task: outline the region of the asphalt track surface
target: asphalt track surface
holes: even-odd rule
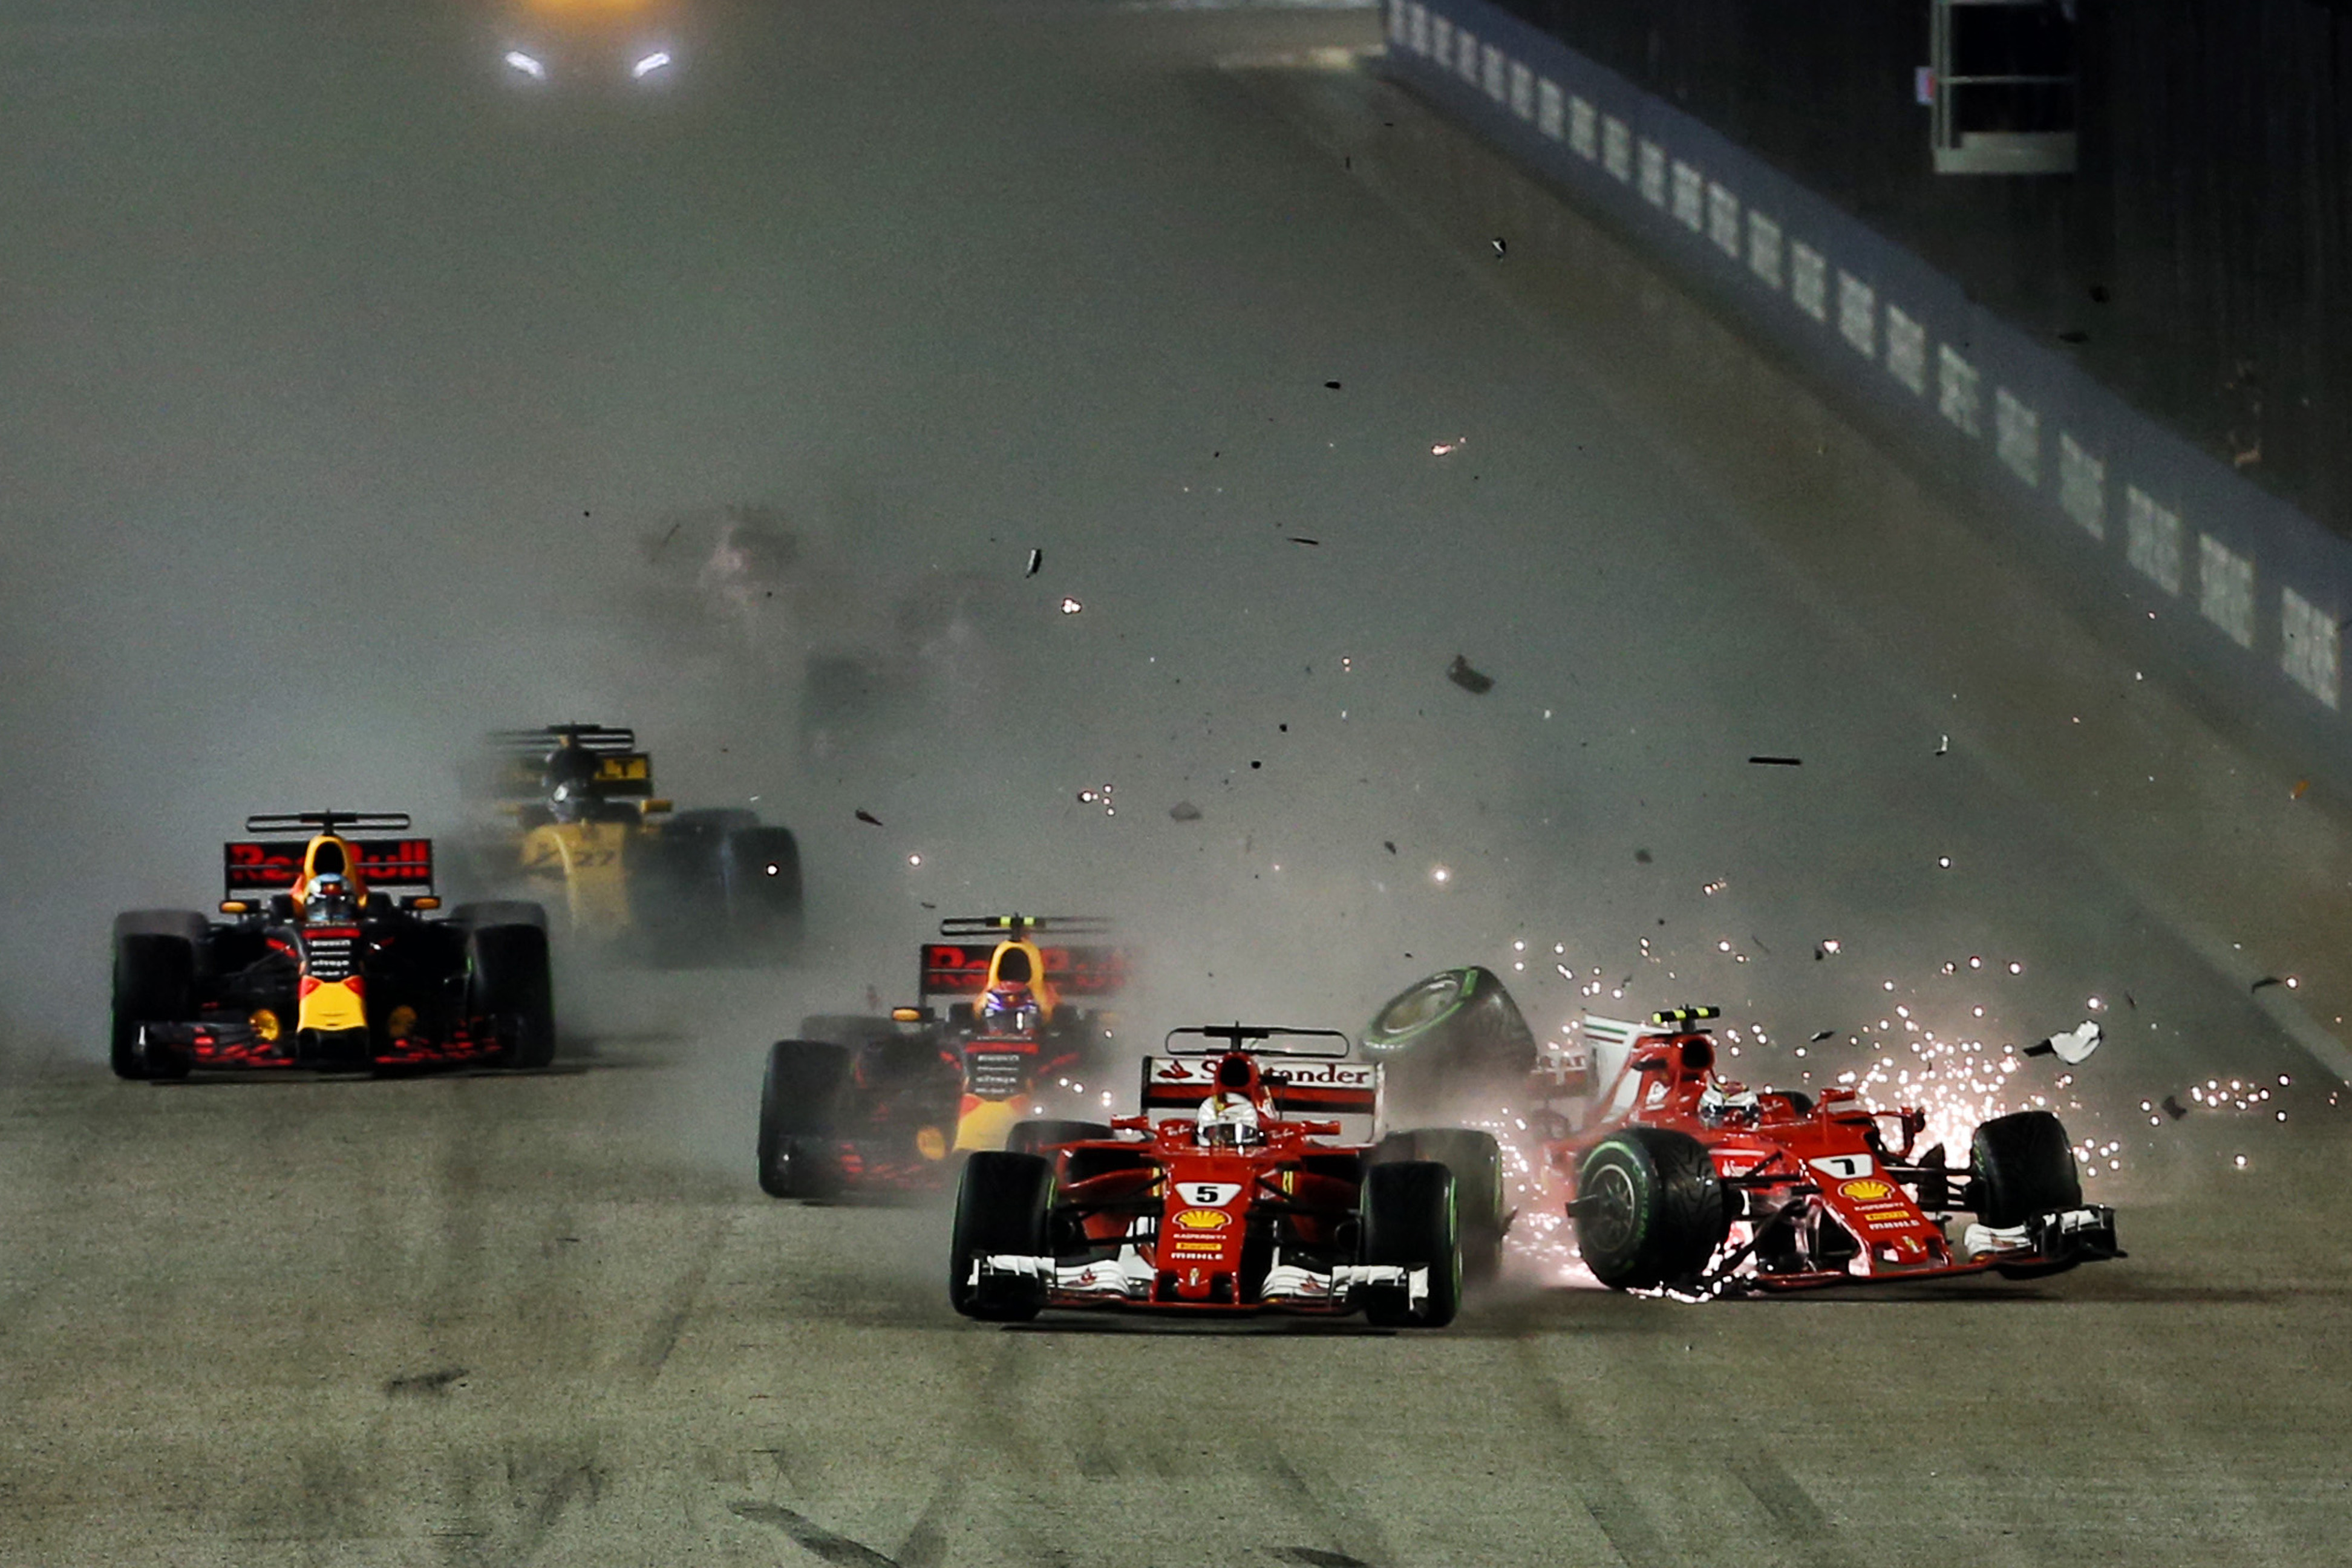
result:
[[[2332,806],[2088,643],[2016,564],[1632,258],[1401,98],[1310,50],[1370,42],[1362,16],[822,5],[705,13],[689,73],[661,100],[502,96],[468,16],[262,6],[209,22],[128,4],[33,13],[8,25],[9,403],[4,779],[16,809],[0,869],[0,1561],[32,1563],[2340,1563],[2347,1270],[2334,1077],[2347,845]],[[1570,1289],[1532,1258],[1443,1335],[1077,1321],[982,1329],[946,1310],[938,1205],[776,1205],[749,1181],[757,1048],[795,1016],[898,984],[929,906],[1107,909],[1150,951],[1143,1030],[1234,1013],[1342,1026],[1437,962],[1510,963],[1536,1019],[1710,1000],[1771,1033],[1754,1076],[1791,1081],[1899,1058],[1917,1025],[1999,1051],[2101,1009],[2115,1038],[2073,1084],[2029,1063],[2003,1104],[2042,1094],[2115,1156],[2091,1191],[2120,1205],[2130,1260],[2047,1283],[1700,1307]],[[635,975],[571,957],[562,1068],[549,1076],[123,1086],[99,1066],[104,919],[116,907],[203,900],[215,844],[245,811],[317,803],[456,810],[443,761],[473,731],[564,715],[634,720],[688,801],[755,796],[804,833],[822,929],[804,964],[778,973]],[[757,502],[791,520],[805,549],[762,578],[717,573],[719,508]],[[2233,1078],[2274,1098],[2152,1126],[2139,1101]],[[880,673],[845,700],[817,671],[843,654]],[[1496,678],[1483,696],[1444,680],[1457,653]]]

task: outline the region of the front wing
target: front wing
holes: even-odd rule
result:
[[[1045,1279],[1048,1308],[1143,1307],[1189,1310],[1238,1311],[1270,1310],[1339,1316],[1360,1309],[1365,1289],[1403,1287],[1413,1308],[1419,1310],[1428,1296],[1429,1269],[1398,1265],[1341,1265],[1324,1270],[1277,1259],[1266,1274],[1256,1302],[1184,1300],[1157,1293],[1160,1271],[1129,1243],[1113,1258],[1066,1265],[1052,1257],[1003,1254],[974,1258],[968,1284],[977,1290],[989,1279]]]

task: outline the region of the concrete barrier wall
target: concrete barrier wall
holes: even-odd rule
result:
[[[1988,488],[1997,511],[2086,619],[2117,631],[2139,655],[2331,776],[2352,784],[2352,731],[2344,716],[2342,636],[2352,612],[2352,545],[2136,411],[2086,374],[1972,303],[1952,280],[1707,127],[1484,0],[1385,0],[1386,71],[1460,117],[1631,233],[1674,269],[1834,385],[1870,420]]]

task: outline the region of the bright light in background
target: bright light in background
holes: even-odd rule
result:
[[[672,57],[667,51],[656,51],[638,59],[630,69],[633,79],[641,79],[653,73],[663,69],[672,64]]]
[[[546,68],[538,59],[520,50],[510,50],[503,57],[505,64],[520,74],[542,80],[546,78]]]

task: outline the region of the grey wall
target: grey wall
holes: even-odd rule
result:
[[[2352,537],[2352,6],[2306,0],[2079,0],[2083,132],[2080,168],[2072,177],[1939,177],[1929,170],[1928,110],[1915,104],[1912,72],[1929,58],[1927,0],[1501,0],[1504,8],[1711,127],[1927,261],[2012,325],[2068,356],[2133,405],[2341,533]]]
[[[2352,730],[2344,711],[2342,636],[2352,627],[2352,542],[2127,401],[2048,334],[2020,328],[1953,275],[1703,121],[1486,0],[1387,0],[1387,69],[1601,212],[1689,285],[1789,352],[1894,447],[1917,453],[1987,499],[1984,513],[2044,571],[2076,616],[2101,627],[2249,739],[2263,737],[2328,779],[2352,779]]]

